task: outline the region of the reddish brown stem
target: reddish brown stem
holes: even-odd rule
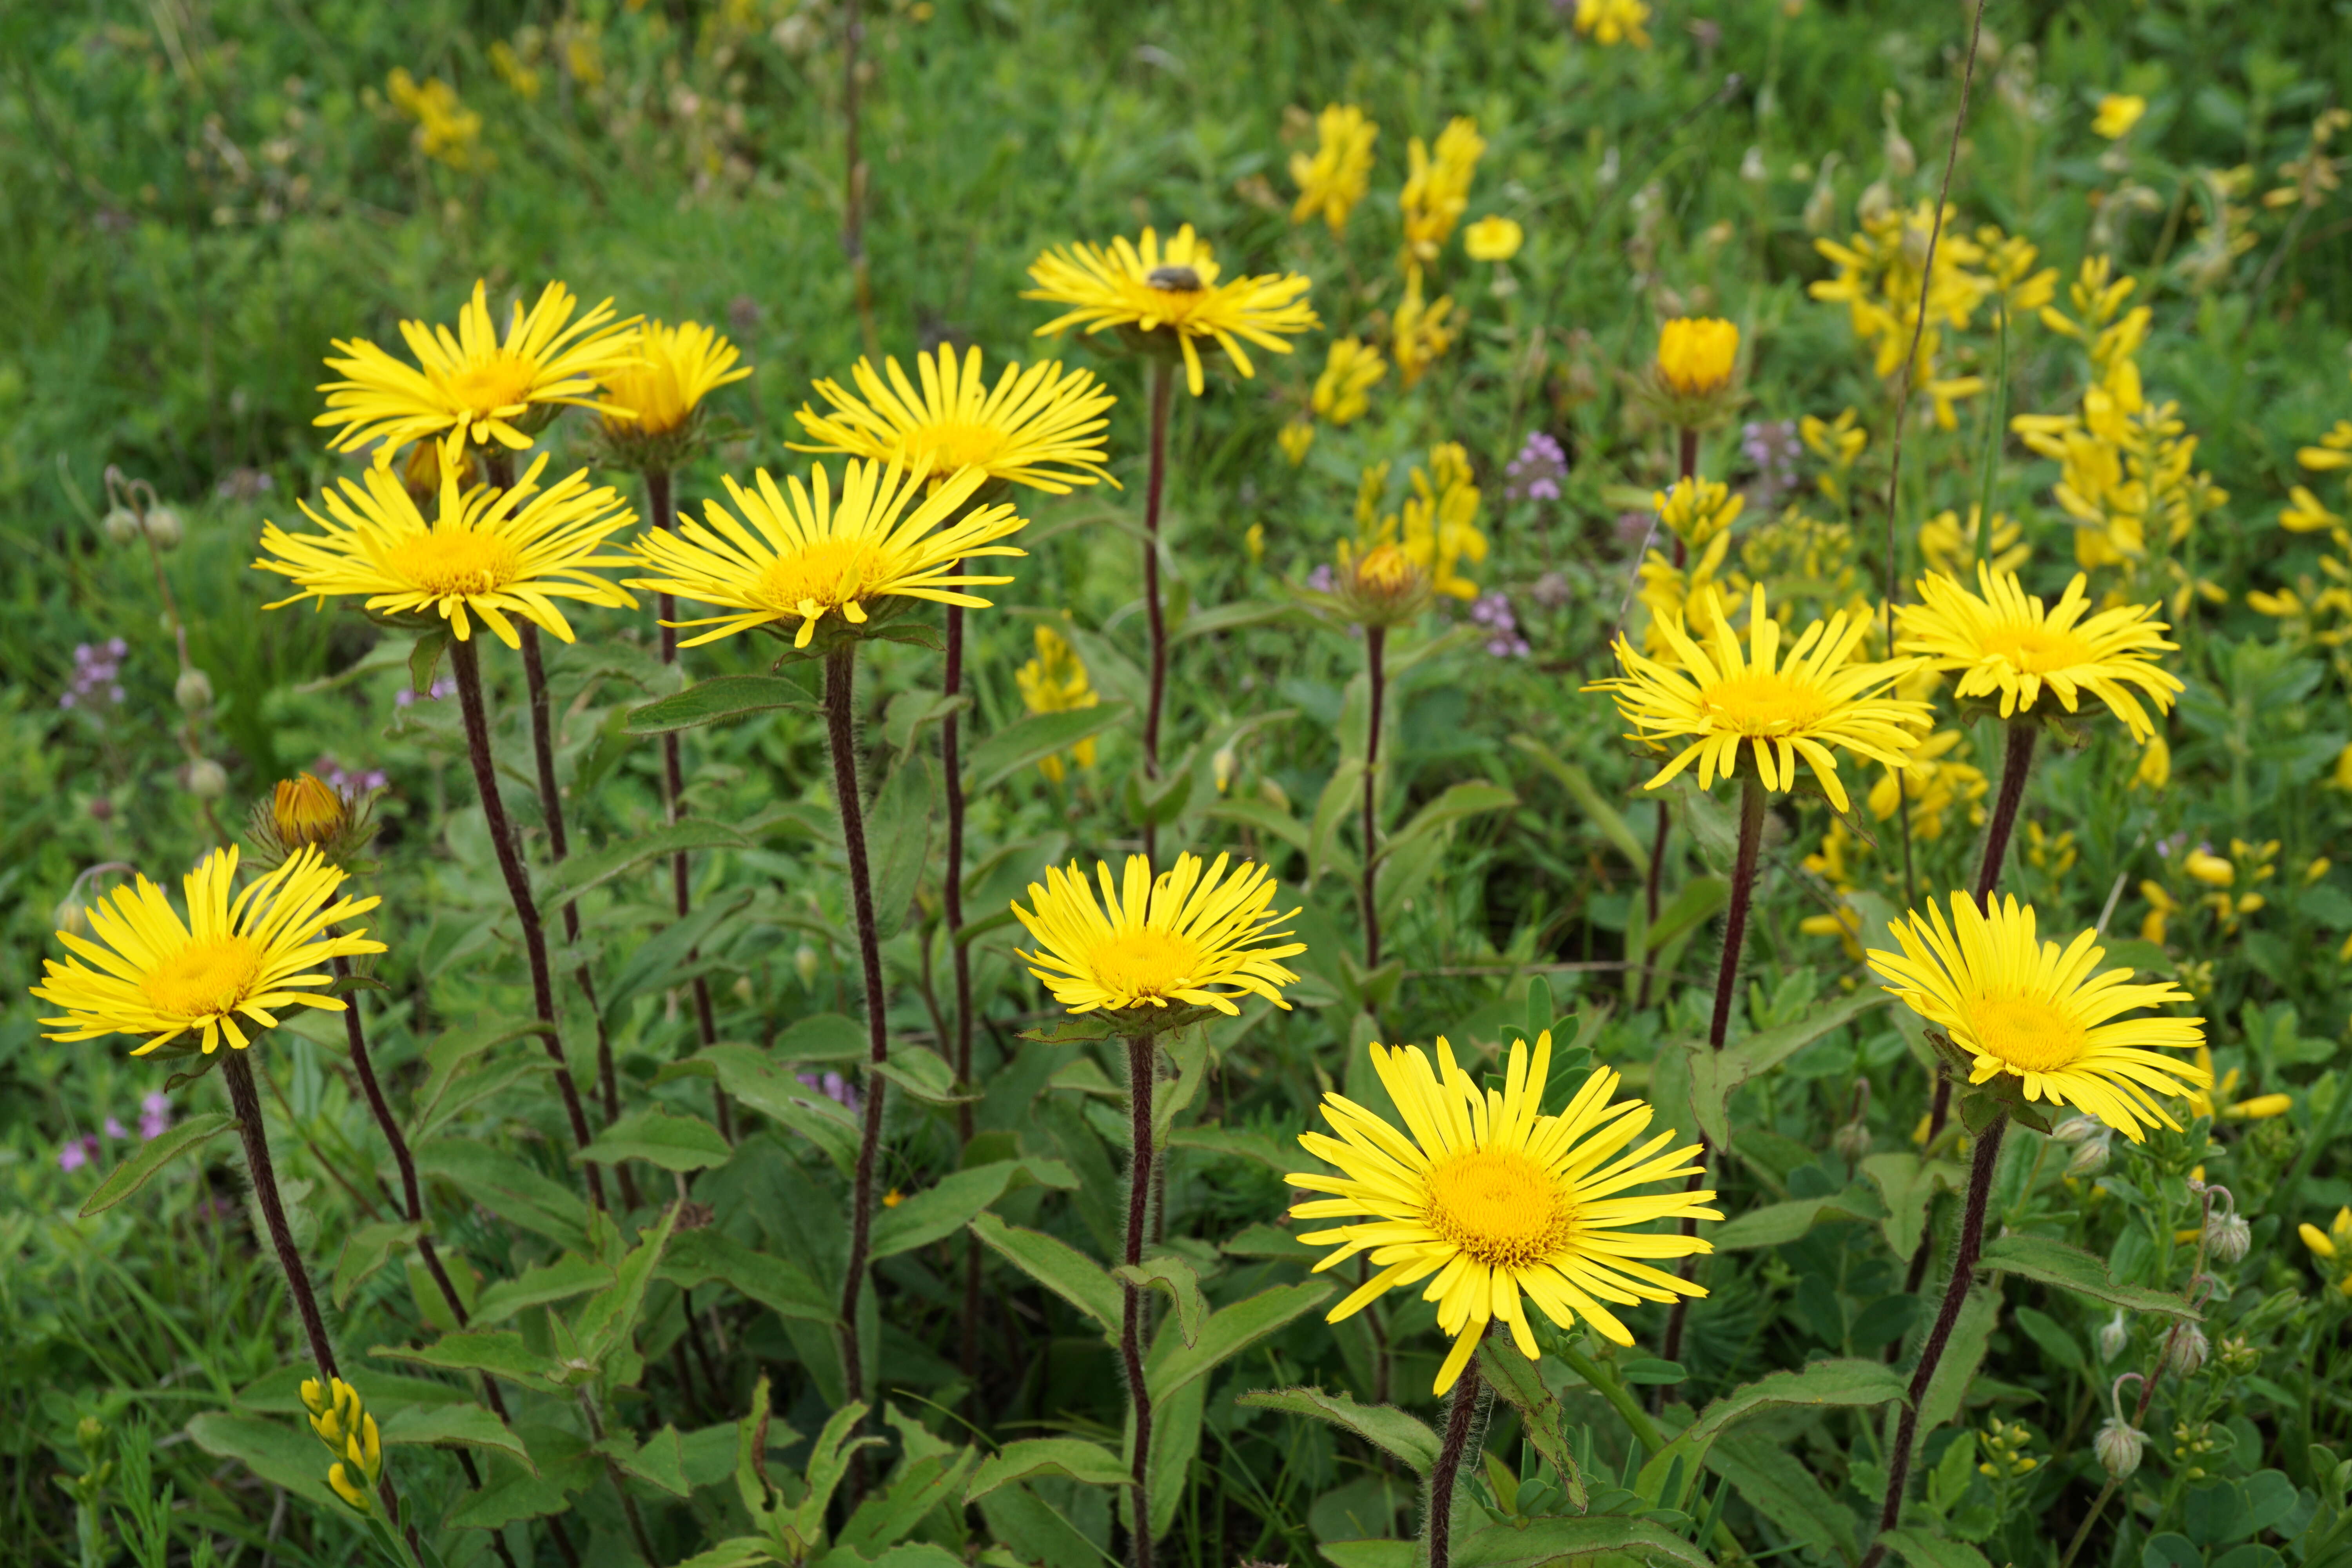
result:
[[[1376,790],[1385,692],[1385,626],[1370,626],[1365,628],[1369,700],[1366,764],[1362,789],[1360,837],[1362,847],[1361,901],[1365,940],[1365,964],[1368,971],[1380,964],[1381,931],[1376,893],[1379,854],[1376,807]]]
[[[2037,731],[2032,720],[2020,720],[2008,726],[2002,773],[1974,891],[1980,910],[1990,914],[2008,848],[2013,834],[2030,773]]]
[[[1477,1355],[1474,1352],[1450,1394],[1446,1428],[1437,1462],[1431,1473],[1429,1511],[1427,1521],[1428,1568],[1447,1568],[1450,1563],[1451,1528],[1456,1481],[1462,1464],[1471,1449],[1482,1383]]]

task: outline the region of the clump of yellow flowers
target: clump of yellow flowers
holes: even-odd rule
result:
[[[380,1481],[383,1470],[382,1441],[376,1419],[365,1411],[358,1391],[338,1376],[322,1384],[318,1379],[304,1380],[299,1391],[313,1433],[335,1458],[328,1473],[328,1484],[344,1502],[362,1514],[370,1512],[374,1502],[371,1493]]]
[[[1015,671],[1016,685],[1026,710],[1033,715],[1095,708],[1101,700],[1091,685],[1088,671],[1069,640],[1049,625],[1039,624],[1034,629],[1034,657]],[[1082,769],[1092,769],[1096,761],[1096,739],[1090,735],[1070,747],[1066,757]],[[1039,759],[1039,772],[1049,780],[1059,784],[1066,774],[1065,754],[1055,753]]]
[[[1318,146],[1314,154],[1295,153],[1288,167],[1300,193],[1292,211],[1292,222],[1302,224],[1322,216],[1335,239],[1342,236],[1352,210],[1367,192],[1379,129],[1358,106],[1330,104],[1317,117]]]

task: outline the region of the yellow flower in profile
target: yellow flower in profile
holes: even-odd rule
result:
[[[1313,413],[1337,426],[1345,426],[1369,411],[1369,391],[1386,376],[1387,363],[1374,347],[1353,338],[1335,339],[1329,345],[1326,364],[1311,395]]]
[[[982,352],[975,345],[959,358],[952,345],[942,343],[934,353],[917,355],[918,388],[893,358],[885,361],[886,380],[864,357],[852,369],[855,395],[829,379],[814,384],[833,410],[821,416],[805,404],[796,414],[811,445],[788,444],[791,449],[903,462],[919,477],[936,481],[966,466],[982,470],[988,478],[1056,494],[1111,479],[1105,465],[1108,413],[1116,399],[1088,370],[1067,370],[1057,362],[1004,365],[992,388],[984,380]]]
[[[347,804],[338,792],[307,771],[295,779],[279,781],[274,788],[270,809],[272,821],[278,838],[291,848],[320,844],[333,837],[347,818]]]
[[[89,938],[60,931],[58,939],[76,956],[65,963],[46,959],[44,979],[30,994],[64,1010],[60,1016],[41,1019],[48,1039],[71,1042],[120,1034],[149,1037],[131,1054],[144,1057],[200,1030],[202,1041],[178,1046],[171,1054],[214,1053],[224,1040],[239,1050],[250,1044],[246,1027],[276,1028],[279,1014],[296,1005],[340,1012],[346,1003],[324,991],[334,978],[325,966],[335,957],[385,952],[384,946],[355,930],[331,934],[334,927],[378,907],[379,899],[337,898],[346,875],[309,847],[233,894],[240,852],[234,847],[212,851],[182,880],[188,918],[184,921],[162,889],[143,878],[89,907]]]
[[[1622,42],[1647,49],[1653,41],[1645,28],[1653,12],[1645,0],[1577,0],[1574,23],[1577,31],[1602,46],[1611,47]]]
[[[1717,392],[1729,385],[1736,365],[1739,342],[1739,328],[1728,321],[1712,318],[1673,318],[1662,326],[1656,359],[1657,373],[1663,384],[1676,395],[1698,397]]]
[[[1472,224],[1465,231],[1465,249],[1472,260],[1486,262],[1507,262],[1516,255],[1524,243],[1524,228],[1516,220],[1499,216],[1489,216]]]
[[[2151,906],[2148,914],[2144,918],[2140,932],[2141,940],[2160,946],[2167,941],[2168,920],[2182,911],[2186,907],[2153,880],[2142,879],[2138,889]]]
[[[373,1502],[368,1491],[380,1480],[383,1468],[382,1439],[375,1417],[366,1412],[358,1391],[338,1376],[323,1385],[316,1379],[304,1380],[299,1390],[315,1436],[336,1457],[328,1476],[330,1486],[347,1504],[363,1514],[369,1511]]]
[[[2168,745],[2162,734],[2151,735],[2143,750],[2141,758],[2126,785],[2128,790],[2135,791],[2147,787],[2151,793],[2161,792],[2168,783],[2170,775],[2170,758]]]
[[[573,321],[577,300],[562,282],[551,282],[528,313],[516,302],[503,340],[487,302],[487,283],[478,279],[471,300],[460,311],[457,331],[412,320],[401,322],[401,331],[417,363],[408,365],[366,340],[333,341],[342,356],[324,362],[347,379],[322,384],[329,409],[313,421],[321,427],[343,426],[331,447],[347,452],[377,442],[376,466],[388,467],[394,453],[412,441],[439,435],[453,462],[469,441],[522,450],[531,446],[532,431],[523,426],[564,405],[607,408],[598,401],[599,381],[637,358],[635,321],[614,321],[609,300]]]
[[[1423,271],[1417,264],[1407,266],[1406,289],[1391,319],[1391,347],[1403,386],[1410,389],[1449,349],[1455,334],[1447,322],[1454,302],[1450,295],[1442,296],[1433,303],[1424,303]]]
[[[1051,626],[1041,623],[1034,629],[1035,656],[1015,672],[1016,684],[1025,710],[1034,715],[1094,708],[1100,700],[1091,685],[1088,672],[1070,642]],[[1096,740],[1090,735],[1071,747],[1069,756],[1081,768],[1093,768],[1096,759]],[[1039,760],[1039,772],[1057,784],[1066,776],[1063,756],[1054,753]]]
[[[1277,443],[1291,465],[1297,467],[1303,463],[1313,445],[1316,435],[1316,426],[1310,419],[1301,417],[1288,421],[1277,431]]]
[[[478,149],[482,122],[479,113],[464,108],[454,88],[436,77],[420,85],[404,68],[394,68],[387,79],[387,94],[395,106],[417,123],[413,138],[419,153],[451,168],[465,171],[483,161]]]
[[[1746,497],[1730,491],[1727,484],[1695,475],[1688,479],[1679,479],[1665,491],[1653,493],[1653,506],[1657,510],[1660,525],[1693,549],[1703,547],[1733,524],[1744,510]]]
[[[1507,1324],[1518,1349],[1532,1360],[1541,1354],[1526,1316],[1529,1300],[1562,1330],[1582,1322],[1621,1346],[1634,1343],[1630,1331],[1610,1308],[1707,1294],[1652,1263],[1713,1251],[1709,1240],[1647,1227],[1661,1220],[1720,1219],[1712,1189],[1685,1187],[1685,1179],[1703,1175],[1698,1142],[1671,1148],[1678,1134],[1667,1130],[1628,1150],[1652,1123],[1654,1108],[1638,1100],[1614,1100],[1621,1075],[1605,1067],[1594,1071],[1559,1115],[1542,1113],[1552,1042],[1545,1031],[1530,1054],[1525,1041],[1514,1041],[1501,1089],[1481,1088],[1459,1065],[1441,1036],[1435,1069],[1421,1048],[1370,1047],[1375,1069],[1399,1113],[1397,1124],[1335,1092],[1324,1095],[1322,1114],[1338,1136],[1304,1131],[1301,1145],[1341,1173],[1296,1173],[1284,1178],[1293,1187],[1332,1195],[1295,1204],[1294,1220],[1362,1219],[1298,1236],[1304,1244],[1334,1248],[1314,1265],[1318,1273],[1365,1252],[1377,1272],[1328,1311],[1327,1322],[1345,1320],[1388,1290],[1430,1279],[1422,1300],[1437,1303],[1437,1326],[1454,1341],[1433,1382],[1436,1394],[1451,1390],[1493,1321]],[[1671,1190],[1641,1194],[1631,1189],[1662,1182]]]
[[[2168,710],[2184,684],[2150,657],[2178,647],[2160,635],[2168,626],[2152,618],[2159,605],[2123,606],[2087,616],[2086,576],[2077,573],[2055,606],[2025,593],[2016,575],[1979,565],[1979,597],[1944,574],[1929,574],[1917,584],[1921,601],[1898,611],[1899,651],[1924,656],[1938,670],[1959,674],[1956,695],[1963,699],[1999,694],[2003,720],[2033,712],[2046,691],[2069,713],[2074,713],[2084,692],[2105,703],[2143,744],[2154,734],[2152,721],[2130,689],[2137,686],[2160,712]]]
[[[1764,587],[1758,584],[1751,594],[1748,647],[1744,650],[1714,589],[1707,590],[1705,618],[1712,624],[1711,650],[1690,638],[1681,616],[1660,627],[1673,662],[1651,660],[1620,636],[1615,648],[1622,674],[1584,688],[1612,692],[1620,711],[1645,744],[1685,737],[1692,739],[1644,787],[1660,788],[1696,762],[1701,789],[1737,771],[1745,749],[1767,790],[1792,789],[1800,758],[1808,763],[1835,808],[1850,810],[1832,747],[1887,766],[1902,766],[1933,721],[1927,704],[1887,696],[1889,687],[1917,665],[1914,658],[1859,663],[1854,656],[1870,629],[1869,619],[1838,612],[1808,626],[1782,656],[1782,629],[1768,612]]]
[[[1242,340],[1276,353],[1292,353],[1286,337],[1320,325],[1306,299],[1311,281],[1301,275],[1243,277],[1223,285],[1211,247],[1186,224],[1163,247],[1154,229],[1145,228],[1138,244],[1118,237],[1108,248],[1085,243],[1045,253],[1027,270],[1036,286],[1022,297],[1071,306],[1067,312],[1036,330],[1044,337],[1077,325],[1089,336],[1113,328],[1134,331],[1150,341],[1171,339],[1185,365],[1188,389],[1197,397],[1205,387],[1197,339],[1208,338],[1223,350],[1240,374],[1250,378],[1255,371]]]
[[[980,468],[962,468],[928,490],[921,476],[897,464],[850,461],[837,500],[824,465],[812,466],[810,486],[791,475],[789,500],[764,468],[758,472],[756,491],[722,479],[742,521],[715,500],[705,500],[705,522],[683,519],[678,531],[641,533],[634,547],[642,564],[659,575],[630,580],[628,585],[721,606],[727,614],[673,624],[716,628],[680,644],[690,648],[743,631],[795,626],[794,647],[808,647],[825,615],[836,614],[851,626],[862,626],[893,597],[985,608],[991,602],[958,590],[1010,583],[1010,576],[969,574],[958,569],[968,557],[1019,557],[1026,552],[1001,542],[1027,525],[1009,503],[963,509],[988,477]]]
[[[709,327],[688,321],[671,327],[656,320],[643,324],[635,340],[635,359],[614,367],[601,377],[608,397],[604,422],[614,432],[657,436],[679,430],[712,390],[749,377],[751,369],[738,365],[738,348]]]
[[[2267,1120],[2288,1113],[2293,1108],[2293,1096],[2279,1091],[2240,1100],[2234,1099],[2242,1078],[2240,1068],[2231,1068],[2215,1082],[2210,1047],[2200,1043],[2196,1052],[2196,1065],[2211,1089],[2193,1088],[2187,1097],[2192,1115],[2217,1120],[2238,1121]]]
[[[1173,1004],[1208,1007],[1228,1016],[1237,1016],[1236,999],[1255,994],[1287,1011],[1280,988],[1298,979],[1279,962],[1307,950],[1276,927],[1297,914],[1273,911],[1276,884],[1265,866],[1244,861],[1227,875],[1229,857],[1221,854],[1204,872],[1200,856],[1186,853],[1155,879],[1143,855],[1127,857],[1122,882],[1115,886],[1108,863],[1097,862],[1101,901],[1076,861],[1067,868],[1047,867],[1045,885],[1029,884],[1031,909],[1010,906],[1040,951],[1018,952],[1061,1005],[1076,1015],[1103,1009],[1141,1025]]]
[[[1417,136],[1408,143],[1408,176],[1400,199],[1408,258],[1415,264],[1434,260],[1466,208],[1470,188],[1486,143],[1473,117],[1454,117],[1437,139],[1433,153]]]
[[[2341,1207],[2328,1231],[2323,1232],[2306,1221],[2298,1226],[2299,1237],[2311,1253],[2322,1260],[2331,1261],[2352,1257],[2352,1207]]]
[[[1304,224],[1318,215],[1323,216],[1335,238],[1344,232],[1349,215],[1367,191],[1379,130],[1359,106],[1330,104],[1318,115],[1318,148],[1311,157],[1303,152],[1292,154],[1289,168],[1300,194],[1291,214],[1293,222]]]
[[[2110,141],[2118,140],[2129,132],[2145,114],[2147,105],[2144,97],[2129,94],[2107,93],[2102,95],[2096,106],[2093,125],[2095,134]]]
[[[2149,1123],[2179,1130],[2158,1100],[2183,1097],[2211,1080],[2202,1065],[2158,1052],[2202,1044],[2202,1018],[2126,1016],[2142,1008],[2193,1000],[2169,982],[2134,985],[2128,967],[2094,973],[2105,953],[2095,931],[2084,930],[2064,947],[2037,941],[2035,910],[2006,896],[1986,915],[1967,893],[1953,893],[1949,923],[1936,904],[1891,926],[1903,952],[1873,950],[1868,957],[1889,991],[1973,1057],[1970,1082],[1980,1085],[2004,1074],[2018,1079],[2026,1100],[2074,1106],[2138,1143]]]
[[[568,644],[575,637],[557,599],[609,606],[635,605],[631,595],[597,574],[595,568],[630,566],[631,556],[598,552],[608,536],[637,521],[616,489],[590,487],[584,468],[541,493],[536,483],[550,459],[542,453],[511,490],[460,489],[457,470],[445,467],[436,518],[428,521],[399,479],[379,468],[323,492],[327,519],[301,504],[320,534],[290,534],[267,522],[255,568],[291,578],[299,591],[270,609],[302,599],[364,595],[366,610],[391,615],[436,614],[460,641],[469,639],[475,616],[511,648],[520,643],[510,616],[521,616]]]

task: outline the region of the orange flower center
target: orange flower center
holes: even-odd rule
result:
[[[263,953],[261,947],[245,935],[233,935],[194,942],[157,964],[142,982],[141,992],[158,1014],[173,1019],[191,1020],[228,1013],[250,993],[258,975]]]
[[[1527,1268],[1559,1252],[1575,1225],[1576,1210],[1550,1174],[1526,1154],[1516,1150],[1468,1149],[1441,1157],[1426,1171],[1423,1218],[1441,1239],[1489,1268]]]
[[[386,563],[392,574],[425,595],[455,597],[496,593],[520,575],[520,559],[514,545],[500,536],[472,530],[436,530],[410,536],[393,545]]]

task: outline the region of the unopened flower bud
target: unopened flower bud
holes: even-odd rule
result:
[[[275,786],[269,805],[271,825],[279,842],[289,850],[331,839],[347,817],[345,802],[334,789],[307,772],[295,779],[279,781]]]
[[[104,520],[103,528],[109,541],[118,546],[126,546],[137,542],[142,534],[138,515],[129,508],[118,506],[108,512]]]
[[[168,551],[176,548],[183,540],[184,531],[181,518],[173,508],[159,505],[145,513],[145,527],[148,537],[161,549]]]
[[[1858,1120],[1842,1124],[1833,1135],[1832,1142],[1835,1151],[1850,1164],[1856,1163],[1870,1152],[1873,1143],[1872,1132],[1864,1121]]]
[[[186,771],[186,786],[191,793],[203,799],[215,799],[224,795],[227,787],[227,775],[220,763],[209,758],[198,758],[188,764]]]
[[[2103,1468],[2114,1479],[2122,1479],[2134,1474],[2141,1463],[2146,1445],[2145,1435],[2117,1417],[2111,1416],[2103,1424],[2095,1439],[2095,1451]]]
[[[2210,1255],[2216,1262],[2225,1265],[2234,1265],[2244,1258],[2251,1246],[2251,1226],[2242,1215],[2231,1214],[2210,1215],[2204,1228],[2204,1242]]]
[[[2121,1356],[2128,1344],[2129,1333],[2124,1311],[2119,1308],[2108,1321],[2096,1331],[2095,1340],[2098,1355],[2102,1363],[2112,1363]]]
[[[175,685],[175,700],[184,712],[197,713],[209,710],[214,700],[214,690],[208,678],[203,670],[192,667],[182,673]]]
[[[68,898],[57,906],[52,914],[52,928],[61,934],[86,936],[89,929],[88,907],[79,898]]]
[[[803,942],[796,950],[793,961],[797,975],[804,987],[814,985],[819,971],[819,955],[812,945]]]
[[[2111,1146],[2108,1139],[2100,1137],[2086,1141],[2078,1147],[2069,1162],[2064,1173],[2073,1177],[2089,1177],[2096,1174],[2105,1168],[2111,1157]]]
[[[2184,1323],[2176,1328],[2168,1338],[2164,1354],[2164,1369],[2182,1378],[2192,1375],[2200,1370],[2210,1356],[2210,1342],[2201,1328],[2192,1323]]]

